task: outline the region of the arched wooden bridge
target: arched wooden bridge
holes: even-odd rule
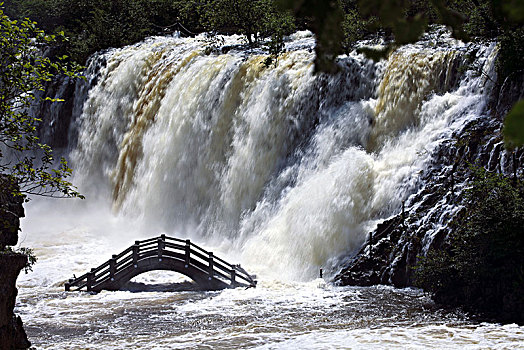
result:
[[[197,283],[202,290],[215,290],[238,287],[255,287],[257,282],[254,278],[238,265],[232,265],[217,257],[188,240],[184,240],[161,235],[162,236],[140,241],[135,241],[135,244],[96,268],[91,269],[91,271],[77,278],[71,279],[65,284],[65,291],[86,289],[88,291],[98,292],[102,290],[119,290],[134,277],[143,273],[155,270],[165,270],[174,271],[187,276]]]

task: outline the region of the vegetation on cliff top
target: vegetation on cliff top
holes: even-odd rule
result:
[[[370,34],[380,32],[392,39],[384,50],[366,53],[382,58],[395,46],[416,41],[430,23],[441,23],[451,28],[455,37],[466,40],[470,37],[491,38],[505,34],[509,35],[522,26],[522,3],[515,1],[466,0],[334,0],[330,1],[318,0],[116,0],[112,1],[94,0],[5,0],[6,11],[11,17],[21,19],[27,17],[38,22],[49,33],[64,32],[71,40],[61,42],[59,52],[66,53],[82,64],[90,54],[102,49],[127,45],[141,40],[146,36],[174,28],[176,23],[181,23],[192,32],[240,33],[244,35],[250,44],[261,38],[273,38],[272,43],[281,43],[281,37],[297,28],[312,30],[318,37],[317,64],[319,70],[331,70],[330,64],[338,54],[352,49],[355,42]],[[521,60],[507,60],[508,64],[518,65]],[[510,38],[506,46],[510,47]]]
[[[178,24],[182,24],[189,32],[197,33],[205,31],[233,34],[234,33],[243,34],[251,45],[261,38],[271,38],[273,52],[277,44],[282,43],[283,36],[295,31],[295,21],[289,12],[278,11],[273,0],[116,0],[112,1],[98,0],[6,0],[6,11],[11,17],[21,19],[27,17],[38,22],[45,31],[52,33],[62,32],[71,40],[58,42],[56,49],[58,55],[66,54],[83,65],[90,54],[111,47],[120,47],[137,42],[150,35],[162,34],[178,28]]]

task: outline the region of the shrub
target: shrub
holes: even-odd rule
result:
[[[524,322],[524,189],[521,183],[498,174],[490,173],[481,168],[474,168],[472,183],[465,196],[466,206],[452,226],[452,232],[447,241],[441,249],[430,250],[415,268],[415,283],[426,290],[432,292],[437,302],[450,305],[464,305],[467,310],[482,312],[502,320]]]

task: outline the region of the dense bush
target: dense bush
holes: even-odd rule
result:
[[[416,41],[429,23],[441,23],[449,26],[456,37],[466,39],[468,34],[472,37],[492,37],[503,34],[500,71],[504,77],[521,67],[519,56],[522,50],[522,30],[516,32],[522,19],[518,14],[518,5],[511,3],[505,7],[499,2],[484,0],[395,0],[343,0],[333,1],[311,0],[75,0],[5,0],[6,11],[9,16],[20,19],[27,17],[37,22],[46,32],[55,33],[63,31],[70,40],[62,43],[55,54],[66,55],[83,64],[89,55],[102,49],[127,45],[141,40],[145,37],[171,29],[179,22],[194,33],[205,31],[230,34],[235,33],[243,34],[250,44],[258,41],[259,37],[271,38],[270,49],[272,53],[279,53],[283,47],[283,36],[297,29],[310,29],[318,35],[317,64],[321,70],[332,70],[330,64],[338,54],[352,50],[355,43],[372,33],[381,32],[392,38],[397,45]],[[395,46],[381,52],[367,52],[371,57],[382,58]],[[282,8],[295,11],[283,11]]]
[[[497,62],[497,71],[500,77],[503,79],[514,73],[524,74],[524,60],[521,58],[524,57],[524,28],[521,27],[511,31],[504,32],[500,37],[500,41],[501,45],[499,58]]]
[[[99,0],[9,0],[5,2],[6,12],[12,17],[20,19],[27,17],[35,21],[47,32],[51,33],[64,32],[70,40],[62,42],[56,54],[61,55],[66,54],[78,62],[84,63],[89,55],[102,49],[127,45],[141,40],[146,36],[157,32],[161,26],[167,25],[176,20],[177,13],[172,1],[164,0],[115,0],[111,1]]]
[[[26,17],[38,22],[45,31],[53,33],[64,32],[70,40],[62,42],[54,55],[66,54],[78,62],[84,63],[89,55],[100,50],[112,47],[120,47],[137,42],[150,35],[163,33],[167,30],[174,29],[177,23],[181,23],[190,31],[194,33],[205,31],[230,34],[234,33],[243,34],[251,45],[259,36],[271,38],[274,52],[282,42],[284,35],[289,34],[295,30],[294,19],[289,12],[278,11],[273,0],[117,0],[110,1],[100,0],[8,0],[5,2],[6,12],[12,17],[21,19]]]
[[[482,312],[505,321],[524,322],[524,187],[521,182],[517,183],[512,179],[480,169],[474,169],[471,185],[466,194],[466,206],[456,221],[452,225],[452,233],[442,248],[430,250],[415,268],[416,284],[428,291],[432,292],[437,302],[450,305],[464,305],[468,310]]]

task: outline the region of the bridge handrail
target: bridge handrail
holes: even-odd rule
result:
[[[167,240],[170,240],[183,243],[186,243],[186,240],[173,237],[167,236],[165,236],[166,241]]]
[[[233,265],[229,263],[190,241],[162,235],[161,236],[148,239],[135,241],[135,244],[121,252],[102,264],[77,278],[71,279],[66,283],[66,290],[70,290],[71,287],[75,287],[79,290],[85,287],[89,290],[93,287],[114,278],[120,272],[137,263],[142,260],[151,258],[156,256],[160,259],[164,256],[179,260],[185,261],[202,272],[210,274],[210,277],[219,277],[225,280],[226,283],[237,285],[241,280],[251,286],[255,286],[256,284],[252,277],[239,265]],[[183,245],[176,243],[184,243]]]
[[[215,267],[225,272],[230,273],[230,271],[233,269],[229,268],[228,268],[222,265],[221,263],[214,260],[214,267]]]
[[[153,237],[155,238],[151,238],[143,240],[139,240],[135,241],[135,243],[142,244],[150,242],[156,242],[158,238],[159,237]]]
[[[228,263],[224,260],[218,257],[214,256],[213,255],[214,261],[218,261],[226,265],[228,267],[223,269],[226,271],[235,269],[236,271],[241,273],[236,275],[237,277],[242,279],[250,284],[254,283],[251,277],[246,271],[242,269],[238,269],[238,265],[232,265]],[[191,247],[194,247],[206,254],[210,253],[206,250],[197,245],[192,242],[191,243]],[[192,250],[192,253],[198,253],[196,252]],[[201,254],[200,257],[202,257],[203,258]],[[219,264],[216,265],[220,266]]]
[[[182,251],[186,250],[185,249],[185,245],[181,245],[173,243],[167,242],[165,242],[165,247],[168,248],[178,249]]]
[[[110,271],[109,268],[107,269],[102,271],[99,275],[95,275],[95,280],[97,280],[102,279],[105,275],[109,276],[110,275]]]
[[[200,251],[204,253],[205,254],[209,254],[209,251],[206,250],[202,248],[194,243],[190,241],[190,246],[195,248],[195,249]]]
[[[132,246],[126,249],[122,252],[121,253],[116,255],[116,259],[120,259],[121,258],[125,255],[130,252],[132,252]]]
[[[233,269],[242,273],[236,275],[236,277],[241,279],[248,283],[248,284],[252,284],[254,282],[250,278],[248,274],[244,275],[243,271],[239,271],[235,266],[227,263],[228,266],[224,266],[221,262],[224,260],[218,259],[213,255],[213,266],[215,269],[215,273],[220,272],[216,270],[222,270],[227,276],[221,273],[224,278],[230,280],[231,278],[231,272]],[[199,257],[201,261],[206,262],[207,258],[206,256],[195,250],[191,250],[192,257],[193,256]]]
[[[220,262],[226,266],[230,269],[233,269],[233,265],[230,264],[224,260],[218,257],[215,257],[215,260]]]
[[[239,265],[235,265],[235,269],[238,273],[239,272],[241,273],[236,275],[243,279],[250,284],[256,284],[256,283],[253,278],[257,278],[255,277],[253,277],[245,270],[238,264]]]
[[[139,249],[142,250],[157,247],[158,244],[156,240],[155,242],[148,242],[143,244],[139,244],[137,245],[141,248]]]
[[[95,273],[95,274],[101,271],[103,268],[108,267],[109,267],[109,261],[106,261],[106,262],[97,267],[98,268],[91,269],[90,273]]]
[[[233,269],[240,273],[235,276],[239,278],[240,278],[252,285],[253,281],[251,277],[244,269],[240,268],[239,269],[239,265],[232,265],[219,258],[213,255],[214,261],[218,261],[225,264],[228,267],[225,267],[220,264],[214,264],[217,266],[228,273]],[[194,247],[198,249],[206,254],[209,254],[209,252],[195,244],[191,242],[191,247]],[[192,251],[190,252],[204,260],[207,258],[205,256],[194,250],[191,250]]]

